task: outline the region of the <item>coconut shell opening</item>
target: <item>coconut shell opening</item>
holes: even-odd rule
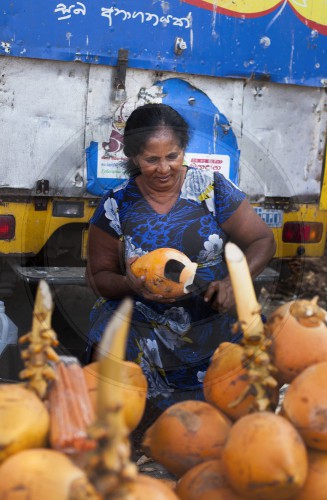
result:
[[[192,262],[187,256],[178,250],[167,248],[159,248],[141,256],[131,265],[131,269],[135,276],[139,277],[143,275],[146,276],[145,285],[148,290],[154,293],[158,293],[167,298],[176,298],[190,292],[186,287],[193,283],[197,266],[197,264]]]
[[[174,259],[169,259],[166,264],[164,270],[164,274],[165,278],[180,284],[180,280],[181,274],[185,267],[185,265],[181,262]]]

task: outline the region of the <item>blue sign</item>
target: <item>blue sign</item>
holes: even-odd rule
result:
[[[286,0],[282,2],[274,0],[219,2],[220,8],[211,0],[172,0],[168,2],[164,0],[150,2],[143,0],[87,0],[68,3],[59,3],[55,0],[3,0],[1,4],[0,25],[0,54],[19,57],[72,61],[105,65],[117,65],[118,49],[128,50],[128,67],[223,77],[263,79],[281,83],[315,86],[327,86],[327,4],[320,0],[308,0],[302,1]],[[227,4],[230,10],[222,7]],[[245,13],[242,8],[248,7]]]

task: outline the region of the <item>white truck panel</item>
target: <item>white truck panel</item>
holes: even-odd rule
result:
[[[51,193],[60,192],[64,189],[74,188],[76,175],[84,162],[84,131],[89,67],[85,65],[11,58],[1,58],[0,113],[1,161],[0,186],[33,190],[38,179],[49,179]]]
[[[256,82],[250,82],[244,88],[244,100],[242,118],[242,136],[239,145],[241,152],[240,184],[242,189],[254,197],[273,196],[299,196],[305,198],[312,196],[319,197],[321,186],[321,180],[325,140],[327,99],[326,92],[322,88],[287,86],[269,83],[263,85]]]
[[[86,185],[85,148],[93,141],[107,141],[110,135],[112,120],[120,104],[113,100],[113,81],[115,68],[77,63],[23,59],[7,57],[0,59],[1,74],[0,87],[1,187],[19,188],[34,191],[37,179],[49,179],[51,194],[84,194]],[[288,86],[269,82],[263,83],[237,79],[219,78],[181,74],[177,77],[187,80],[190,84],[206,93],[215,105],[229,120],[237,139],[240,152],[240,187],[254,199],[260,200],[267,196],[319,196],[325,138],[327,97],[323,88]],[[166,73],[160,76],[152,71],[128,69],[126,77],[127,102],[124,106],[124,118],[128,115],[136,105],[141,103],[139,94],[141,89],[150,89],[159,79],[176,78],[176,73]]]

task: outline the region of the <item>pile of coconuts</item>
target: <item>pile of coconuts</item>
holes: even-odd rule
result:
[[[22,384],[0,384],[0,498],[16,500],[18,494],[33,500],[44,498],[52,500],[119,498],[134,499],[230,500],[245,499],[277,500],[281,499],[304,500],[325,500],[327,493],[327,394],[325,388],[327,372],[327,312],[318,305],[319,298],[309,300],[293,300],[279,307],[271,314],[266,325],[256,324],[241,345],[226,342],[219,346],[213,356],[204,380],[204,401],[189,400],[171,405],[146,431],[143,442],[144,451],[176,477],[174,488],[132,472],[130,478],[126,479],[133,465],[128,463],[128,453],[121,443],[105,455],[107,459],[123,460],[125,468],[119,471],[123,487],[111,494],[103,494],[90,479],[88,470],[83,461],[51,448],[49,441],[49,413],[47,403]],[[124,393],[118,419],[109,420],[108,434],[120,434],[115,422],[124,421],[125,436],[136,427],[144,411],[146,391],[146,381],[136,368],[126,365],[125,376],[119,367],[118,383],[135,392],[135,400]],[[91,394],[99,396],[95,379],[101,380],[101,368],[99,363],[91,367],[91,375],[84,370],[85,381]],[[252,306],[239,306],[237,294],[233,285],[240,324],[245,332],[242,308],[250,307],[250,315],[257,317],[259,309],[254,311]],[[124,305],[117,315],[121,318],[132,314],[130,303],[125,314]],[[249,294],[239,287],[241,295],[249,302]],[[286,388],[281,402],[279,396],[281,387]],[[94,409],[100,403],[93,400]],[[108,392],[102,383],[101,390]],[[243,275],[237,271],[238,279]],[[133,418],[133,404],[136,410]]]
[[[165,410],[146,432],[143,441],[144,452],[176,476],[175,492],[181,500],[233,500],[242,499],[277,500],[281,499],[304,500],[326,500],[327,493],[327,312],[318,305],[318,296],[308,300],[296,300],[288,302],[274,310],[262,328],[261,343],[258,350],[259,329],[256,325],[240,346],[226,342],[219,346],[213,356],[204,380],[204,401],[186,401],[175,404]],[[245,309],[249,295],[243,291]],[[237,270],[238,280],[242,273]],[[260,308],[252,313],[259,314]],[[265,390],[259,395],[262,386]]]
[[[86,389],[84,404],[95,408],[95,417],[88,430],[88,437],[96,443],[91,450],[78,453],[53,448],[51,438],[51,423],[55,414],[62,417],[62,433],[72,417],[67,414],[66,398],[73,401],[76,395],[69,391],[71,380],[66,380],[65,393],[57,396],[58,408],[51,407],[51,392],[57,382],[52,362],[62,363],[50,346],[57,345],[50,323],[52,308],[50,290],[45,282],[41,282],[37,295],[33,316],[32,331],[23,338],[28,340],[28,351],[23,357],[28,360],[22,373],[28,382],[0,384],[0,498],[4,500],[16,500],[21,497],[30,500],[93,500],[130,498],[137,500],[174,500],[178,498],[171,488],[161,481],[138,473],[136,465],[130,461],[129,433],[140,418],[146,397],[146,381],[139,366],[125,362],[124,357],[133,304],[132,299],[125,299],[108,325],[99,348],[102,354],[96,366],[92,366],[92,375],[80,369],[80,385],[91,386],[93,393],[93,403]],[[96,396],[94,392],[94,371],[98,374]],[[135,408],[135,416],[131,416],[131,406]]]
[[[54,363],[59,363],[59,357],[53,348],[58,345],[56,334],[51,328],[51,317],[53,309],[52,297],[47,283],[42,280],[38,287],[34,306],[32,328],[29,333],[19,339],[28,345],[21,353],[24,363],[24,369],[20,374],[21,382],[0,384],[0,498],[8,500],[19,498],[27,498],[33,500],[44,498],[48,500],[75,498],[83,498],[94,499],[98,498],[84,471],[80,468],[65,454],[51,448],[49,439],[51,420],[47,395],[48,389],[55,376]]]

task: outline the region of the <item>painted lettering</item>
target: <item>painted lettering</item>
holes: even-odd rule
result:
[[[178,18],[171,15],[163,16],[160,17],[156,14],[148,12],[139,11],[135,11],[131,12],[113,7],[108,8],[102,7],[101,10],[101,16],[107,18],[109,27],[113,26],[113,18],[119,15],[122,16],[122,22],[131,19],[138,19],[142,24],[145,22],[150,23],[155,27],[160,25],[167,26],[170,22],[174,26],[184,27],[186,30],[192,26],[192,14],[190,11],[187,16],[182,18]]]
[[[61,3],[57,4],[55,9],[54,10],[55,14],[61,12],[62,16],[58,17],[58,21],[65,20],[71,18],[72,14],[76,15],[80,14],[85,15],[86,13],[86,8],[84,4],[80,2],[76,2],[76,4],[73,4],[67,7],[65,4]]]

